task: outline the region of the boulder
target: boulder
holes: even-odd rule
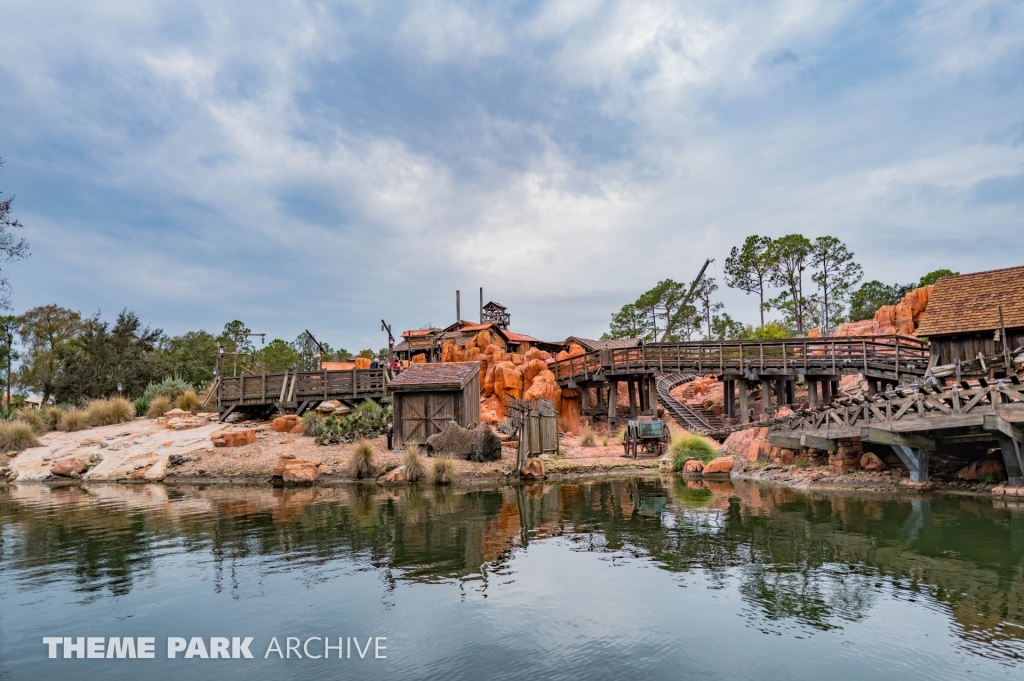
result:
[[[529,389],[523,394],[523,398],[529,400],[546,399],[551,400],[554,404],[556,411],[561,412],[561,388],[554,380],[553,374],[549,371],[544,371],[536,377]]]
[[[421,364],[426,363],[426,355],[422,353],[413,356],[411,360],[411,364]]]
[[[483,379],[481,385],[481,389],[483,397],[488,397],[495,394],[495,371],[496,361],[493,359],[487,363],[486,369],[483,375]]]
[[[541,479],[545,477],[545,471],[544,462],[538,457],[533,457],[526,460],[520,472],[520,477],[528,479]]]
[[[563,349],[562,351],[558,352],[554,359],[557,361],[562,361],[570,358],[569,353]]]
[[[703,467],[702,475],[726,475],[730,473],[734,465],[734,461],[732,457],[725,456],[714,459]]]
[[[51,473],[58,476],[67,477],[78,477],[86,471],[86,467],[83,461],[77,457],[67,457],[56,462],[51,468]]]
[[[496,396],[492,395],[481,401],[481,423],[496,425],[504,419],[506,414],[504,405]]]
[[[559,423],[562,432],[567,433],[579,433],[581,429],[582,407],[581,395],[579,389],[566,389],[561,392],[560,398]]]
[[[128,480],[144,480],[146,475],[152,466],[150,465],[146,465],[132,471],[127,477]]]
[[[547,371],[547,365],[543,360],[532,358],[520,368],[523,378],[524,385],[528,387],[532,385],[535,378],[542,372]]]
[[[864,471],[874,472],[884,470],[886,467],[884,462],[875,454],[871,452],[865,452],[860,459],[860,466]]]
[[[586,354],[586,350],[580,345],[575,343],[570,343],[568,350],[568,355],[572,357],[582,356]]]
[[[291,428],[288,433],[292,434],[301,435],[305,432],[302,424],[298,422],[298,424]]]
[[[503,404],[506,397],[521,399],[523,396],[523,387],[522,375],[518,367],[513,362],[502,362],[495,366],[494,381],[494,393]]]
[[[356,369],[369,369],[371,365],[371,359],[363,357],[356,357],[354,360],[354,364]]]
[[[1007,477],[1004,463],[1001,458],[993,458],[989,457],[975,461],[962,468],[956,473],[956,477],[961,480],[980,481],[990,478],[995,481],[1005,481]]]
[[[282,476],[282,481],[286,483],[305,484],[316,482],[318,474],[320,464],[317,462],[296,460],[285,467]]]
[[[659,468],[659,473],[672,473],[674,470],[674,457],[670,455],[665,455],[660,459]]]
[[[283,474],[285,466],[290,462],[295,460],[296,458],[294,454],[284,454],[280,456],[278,461],[272,469],[272,477],[280,478]]]
[[[524,352],[524,357],[527,362],[530,362],[534,360],[544,361],[543,352],[535,347],[531,347]]]
[[[402,483],[406,482],[406,477],[405,473],[406,469],[405,466],[400,466],[388,472],[384,477],[384,481],[388,483]]]
[[[255,443],[257,438],[255,429],[237,429],[235,430],[222,431],[211,435],[211,439],[216,447],[239,447]]]
[[[702,474],[705,468],[703,462],[698,459],[689,459],[684,463],[682,471],[685,474]],[[731,458],[727,459],[731,462]],[[727,456],[722,458],[728,458]]]
[[[301,418],[297,415],[290,415],[292,414],[278,417],[274,419],[271,424],[272,430],[275,432],[286,433],[291,432],[293,428],[297,425],[301,426]]]

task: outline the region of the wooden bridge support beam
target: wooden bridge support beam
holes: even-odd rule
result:
[[[831,404],[832,400],[831,391],[832,381],[821,381],[821,400],[822,404],[826,406]]]
[[[984,430],[994,433],[1000,445],[1008,478],[1008,484],[1015,487],[1024,486],[1024,434],[1021,429],[1008,422],[997,414],[989,414],[984,417],[983,426]]]
[[[770,381],[766,379],[761,379],[761,388],[762,414],[766,415],[772,412],[771,397],[771,388]]]
[[[831,398],[834,400],[839,396],[840,392],[840,386],[839,388],[840,383],[837,379],[830,382],[830,388]]]
[[[637,404],[635,388],[635,381],[631,378],[626,381],[629,398],[630,418],[635,419],[638,413],[637,410]]]
[[[651,375],[648,380],[648,390],[651,397],[651,403],[650,407],[654,416],[657,417],[658,404],[657,395],[657,376]]]
[[[795,405],[795,396],[794,381],[791,379],[787,379],[784,381],[785,387],[785,401],[787,405]]]
[[[608,401],[607,405],[609,425],[613,424],[617,418],[617,407],[618,381],[613,379],[609,383],[609,388]]]
[[[723,398],[724,414],[728,419],[734,416],[735,409],[734,404],[734,393],[735,393],[733,380],[723,380]]]
[[[869,396],[874,396],[878,394],[879,390],[878,380],[870,378],[867,380],[868,384],[868,392]]]
[[[928,478],[929,450],[922,448],[915,448],[904,445],[890,445],[910,472],[910,479],[914,482],[927,482]]]
[[[808,401],[809,407],[815,410],[818,406],[818,381],[814,379],[807,379]]]
[[[748,403],[748,392],[747,381],[743,378],[739,378],[737,381],[737,385],[739,396],[739,415],[740,423],[743,424],[749,423],[750,418]]]

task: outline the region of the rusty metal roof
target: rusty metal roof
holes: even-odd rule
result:
[[[991,331],[999,328],[999,307],[1002,306],[1005,326],[1009,328],[1024,327],[1024,266],[966,274],[941,278],[937,281],[919,321],[916,335],[925,337]]]
[[[641,341],[637,338],[595,340],[572,336],[565,340],[566,345],[574,342],[580,345],[589,351],[605,349],[620,349],[637,347]]]
[[[411,364],[400,372],[397,377],[389,383],[389,388],[397,391],[410,390],[438,389],[445,390],[460,390],[479,372],[480,362],[473,362],[459,362]]]
[[[407,330],[402,333],[401,336],[406,338],[418,336],[429,336],[435,332],[431,329],[415,329],[413,330]]]
[[[516,343],[527,342],[532,342],[534,343],[543,342],[529,335],[515,333],[504,329],[505,336],[511,341]]]

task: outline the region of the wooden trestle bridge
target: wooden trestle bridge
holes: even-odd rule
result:
[[[806,381],[811,409],[830,402],[839,392],[839,381],[842,375],[863,374],[873,394],[924,375],[930,362],[927,344],[913,337],[887,336],[883,337],[696,342],[653,343],[629,348],[599,350],[555,362],[554,371],[561,387],[581,389],[583,415],[593,417],[606,417],[611,424],[621,421],[616,412],[616,400],[608,397],[617,393],[621,384],[625,384],[629,396],[631,416],[653,411],[660,392],[664,404],[672,410],[690,410],[668,397],[664,379],[659,392],[658,377],[669,376],[717,375],[724,385],[724,417],[749,423],[748,392],[753,385],[759,385],[762,399],[762,413],[766,415],[783,405],[792,405],[795,383]]]

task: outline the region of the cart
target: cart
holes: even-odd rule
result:
[[[629,420],[623,442],[625,452],[624,456],[636,458],[641,449],[647,454],[658,456],[664,455],[671,441],[671,435],[663,420],[650,417],[641,417],[636,420]]]

